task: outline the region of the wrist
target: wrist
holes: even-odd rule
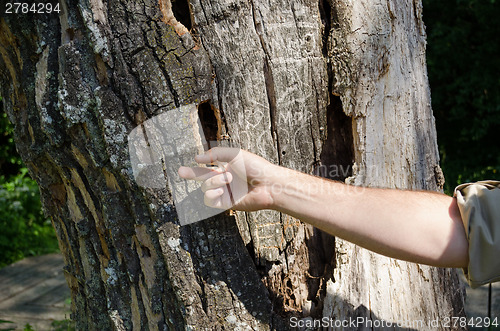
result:
[[[271,203],[269,208],[277,211],[286,212],[288,208],[287,203],[290,195],[295,195],[300,188],[301,176],[307,176],[306,174],[287,168],[281,166],[273,165],[272,169],[269,173],[267,184],[267,189],[269,193]]]
[[[293,214],[302,208],[299,206],[315,209],[325,208],[324,203],[330,204],[345,199],[345,195],[354,193],[357,188],[348,186],[341,182],[333,181],[323,178],[311,175],[287,168],[276,166],[274,171],[271,174],[268,186],[272,203],[270,209],[276,210],[288,214]]]
[[[277,191],[279,191],[277,188],[281,185],[281,181],[282,177],[287,175],[283,174],[289,169],[270,163],[265,167],[264,167],[262,176],[260,176],[260,180],[257,186],[264,188],[262,192],[266,195],[263,197],[266,202],[263,209],[268,209],[277,210],[277,197],[278,199]]]

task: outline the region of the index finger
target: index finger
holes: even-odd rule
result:
[[[195,161],[199,163],[214,163],[218,161],[223,162],[229,162],[233,160],[237,156],[240,151],[240,148],[219,147],[215,147],[200,155],[195,156]]]
[[[216,175],[221,173],[222,171],[218,168],[196,167],[188,167],[182,166],[178,169],[178,173],[180,177],[186,179],[190,179],[199,181],[203,181]]]

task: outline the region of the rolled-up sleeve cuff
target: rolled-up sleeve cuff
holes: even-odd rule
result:
[[[455,188],[454,195],[457,199],[457,201],[469,244],[469,262],[468,267],[464,269],[464,273],[470,286],[474,288],[484,284],[493,282],[500,281],[500,181],[489,180],[459,185]]]

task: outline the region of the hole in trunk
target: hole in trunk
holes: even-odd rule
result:
[[[149,248],[145,246],[141,246],[142,252],[142,256],[145,257],[151,257],[151,254]]]
[[[354,152],[352,128],[352,118],[348,116],[343,112],[342,104],[340,97],[332,95],[330,104],[327,110],[327,138],[323,145],[323,149],[320,158],[321,164],[314,169],[316,175],[334,180],[343,181],[348,177],[352,175],[352,167],[354,160]]]
[[[187,0],[171,0],[172,10],[173,14],[178,21],[182,24],[189,30],[192,28],[191,16],[189,8],[189,5]]]
[[[200,130],[200,135],[203,133],[205,140],[203,143],[205,150],[216,147],[218,142],[221,138],[221,133],[222,123],[220,113],[214,106],[210,104],[209,100],[203,102],[198,105],[198,114],[200,121],[201,125]]]
[[[327,109],[327,137],[323,144],[322,152],[320,156],[320,164],[315,169],[316,175],[334,180],[343,181],[348,177],[352,175],[352,166],[354,162],[354,150],[352,128],[352,118],[348,116],[344,113],[340,97],[331,95],[330,103]],[[326,293],[326,283],[333,275],[333,270],[335,262],[335,238],[329,234],[318,229],[314,228],[311,235],[307,239],[306,245],[308,246],[309,257],[308,280],[307,284],[309,289],[308,298],[312,303],[310,312],[310,316],[317,318],[321,317],[323,307],[323,303]]]

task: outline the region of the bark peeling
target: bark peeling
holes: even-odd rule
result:
[[[173,6],[172,2],[177,3],[182,1],[176,0],[178,1],[164,0],[159,0],[160,9],[162,13],[163,17],[162,16],[162,21],[166,24],[173,26],[176,32],[180,36],[189,33],[188,29],[185,25],[178,21],[174,15],[172,8]],[[188,9],[184,7],[183,10]]]

